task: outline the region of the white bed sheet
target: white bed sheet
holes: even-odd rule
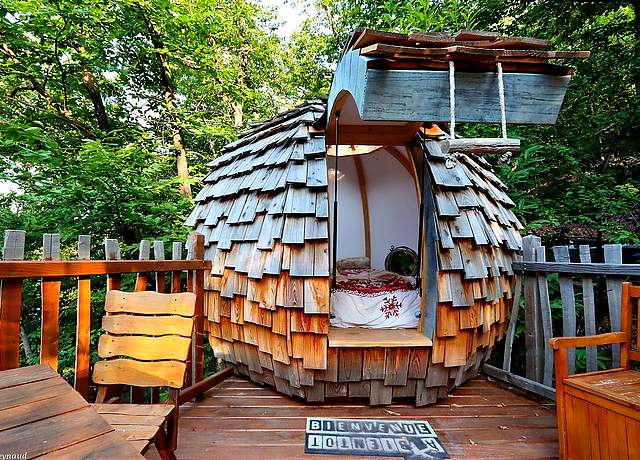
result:
[[[331,294],[331,305],[333,316],[330,321],[332,327],[346,328],[353,327],[389,329],[412,328],[417,328],[419,318],[421,299],[417,290],[401,290],[375,295],[359,295],[354,293],[337,290]]]

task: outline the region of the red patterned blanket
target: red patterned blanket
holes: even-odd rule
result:
[[[337,278],[337,290],[359,295],[367,296],[378,295],[399,291],[413,290],[413,287],[407,279],[395,273],[382,270],[368,269],[346,269],[339,271]]]

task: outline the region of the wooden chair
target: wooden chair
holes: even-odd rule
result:
[[[102,327],[106,333],[99,338],[98,353],[103,360],[96,363],[93,372],[93,381],[98,387],[95,409],[143,454],[154,442],[162,459],[175,459],[174,453],[177,443],[179,408],[179,389],[183,386],[191,344],[196,298],[193,293],[163,294],[149,291],[137,292],[125,292],[113,290],[107,293]],[[169,387],[169,396],[165,404],[115,404],[105,403],[108,388],[114,385],[132,385],[132,395],[135,387]]]
[[[634,350],[632,346],[632,336],[633,302],[637,303],[640,298],[640,286],[635,286],[630,283],[623,283],[622,290],[621,325],[622,331],[582,337],[562,337],[550,339],[549,344],[554,349],[556,384],[556,394],[558,429],[561,458],[583,459],[596,458],[640,458],[640,372],[631,369],[629,361],[640,361],[640,336]],[[567,357],[567,348],[594,346],[620,343],[620,368],[568,376]]]

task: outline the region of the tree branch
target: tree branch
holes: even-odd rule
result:
[[[94,113],[100,129],[105,132],[112,131],[100,89],[85,61],[80,57],[83,67],[82,73],[83,77],[83,83],[88,95],[92,102],[94,109]],[[75,49],[81,56],[85,50],[82,46],[76,46]]]
[[[166,55],[160,50],[165,48],[158,30],[148,17],[145,14],[144,10],[140,8],[142,18],[147,28],[150,40],[155,50],[155,55],[159,62],[160,82],[165,101],[165,104],[171,120],[173,145],[176,152],[176,157],[177,177],[184,179],[189,179],[187,156],[183,133],[178,121],[176,97],[172,82],[171,72],[169,66]],[[187,198],[192,198],[191,187],[186,181],[180,185],[180,193]]]
[[[67,81],[66,72],[59,58],[58,41],[58,35],[54,40],[54,54],[57,65],[60,72],[60,77],[62,85],[63,93],[63,110],[68,112],[68,96]]]
[[[73,127],[84,134],[88,137],[92,139],[96,139],[96,134],[90,129],[80,122],[73,118],[69,118],[63,114],[56,112],[47,112],[52,116],[61,120]],[[13,101],[35,110],[38,110],[39,108],[18,99],[7,96],[7,100]],[[35,91],[31,87],[30,90]]]
[[[34,87],[30,86],[21,86],[14,88],[10,93],[8,99],[14,99],[19,92],[28,91],[32,91]]]
[[[322,5],[323,12],[324,12],[335,40],[339,43],[339,35],[336,29],[334,20],[333,15],[332,15],[328,5],[324,3]]]
[[[28,74],[26,78],[32,85],[31,89],[41,96],[56,112],[59,118],[63,119],[67,123],[91,138],[95,138],[96,134],[88,127],[83,123],[72,116],[71,112],[55,101],[51,94],[46,91],[45,86],[40,83],[33,75]],[[13,60],[24,69],[27,70],[22,64],[15,52],[5,44],[1,44],[0,47],[0,53]],[[10,100],[18,101],[15,97],[9,97]]]

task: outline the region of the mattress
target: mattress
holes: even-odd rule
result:
[[[354,327],[391,329],[404,328],[417,328],[421,303],[421,299],[418,291],[414,289],[409,279],[393,273],[380,270],[365,269],[367,270],[344,270],[339,272],[337,279],[337,288],[331,295],[331,305],[333,316],[330,323],[332,327]]]

